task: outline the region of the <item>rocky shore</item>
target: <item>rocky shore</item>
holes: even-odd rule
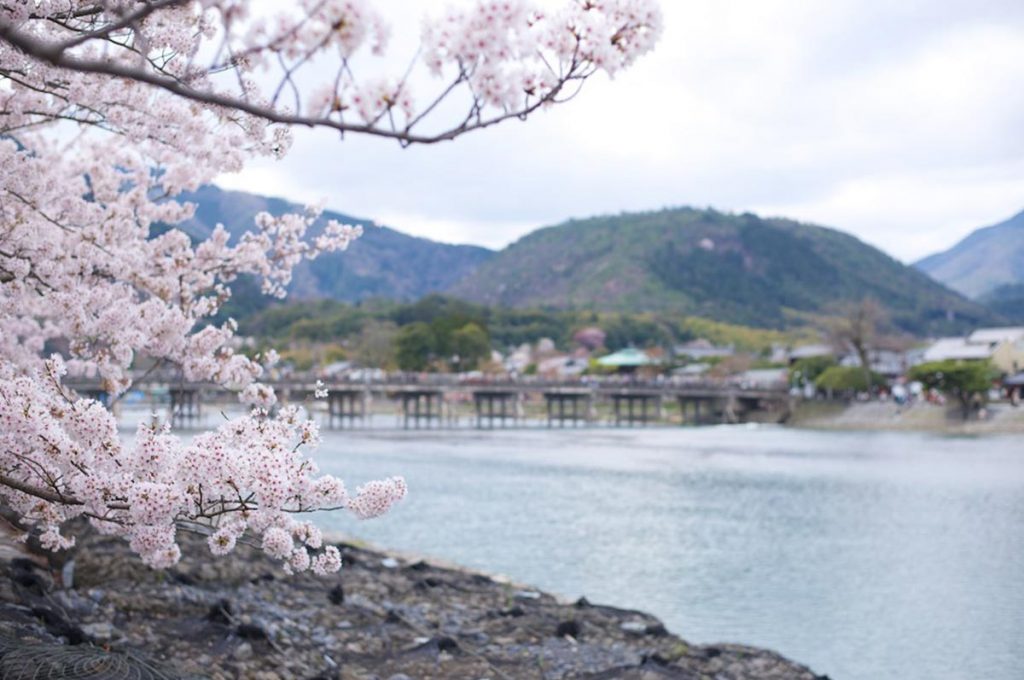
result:
[[[86,534],[72,552],[55,559],[36,554],[8,540],[0,546],[0,678],[128,678],[293,680],[356,680],[564,678],[719,680],[822,680],[826,679],[772,652],[733,644],[693,646],[671,633],[652,615],[579,601],[567,604],[548,594],[481,574],[341,543],[345,567],[331,577],[287,576],[252,547],[242,546],[228,559],[211,559],[198,537],[186,537],[182,564],[165,573],[152,572],[131,555],[122,541]]]

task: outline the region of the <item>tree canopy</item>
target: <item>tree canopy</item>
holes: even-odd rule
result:
[[[998,376],[998,371],[988,360],[946,360],[920,364],[911,368],[908,375],[913,380],[918,381],[930,389],[935,389],[959,401],[965,418],[969,416],[972,402],[981,401]]]
[[[870,387],[885,386],[885,378],[876,373],[870,372],[871,385],[868,385],[868,379],[862,367],[851,367],[834,365],[827,368],[819,374],[815,381],[815,386],[820,390],[829,390],[843,392],[853,391],[858,392],[868,391]]]

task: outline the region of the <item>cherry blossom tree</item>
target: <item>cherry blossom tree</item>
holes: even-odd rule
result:
[[[350,495],[340,479],[321,474],[306,453],[320,441],[316,426],[291,406],[270,414],[277,398],[260,380],[275,354],[250,359],[232,350],[233,322],[215,326],[210,319],[230,296],[230,284],[241,274],[258,274],[268,295],[283,296],[296,263],[347,247],[359,228],[331,222],[312,239],[307,233],[319,214],[258,216],[251,230],[233,243],[222,226],[197,245],[179,228],[196,207],[177,198],[259,156],[283,157],[297,125],[392,139],[403,145],[441,142],[570,99],[597,70],[614,74],[653,47],[662,19],[654,0],[569,0],[563,9],[545,13],[523,0],[478,0],[425,22],[417,59],[395,76],[361,76],[361,67],[386,50],[389,30],[369,0],[300,0],[273,14],[258,14],[247,0],[0,0],[0,497],[50,550],[67,548],[75,541],[61,530],[71,518],[85,517],[99,530],[124,537],[148,565],[162,569],[179,561],[178,529],[204,530],[212,554],[226,554],[246,534],[292,571],[332,572],[340,567],[340,555],[301,514],[317,510],[346,508],[362,519],[381,515],[407,492],[401,477],[369,482]],[[209,382],[235,391],[252,411],[186,441],[161,426],[143,425],[129,442],[119,438],[116,421],[102,405],[69,389],[68,377],[97,376],[115,397],[132,386],[132,368],[142,360],[175,367],[187,381]],[[412,83],[429,83],[422,98],[413,94]]]

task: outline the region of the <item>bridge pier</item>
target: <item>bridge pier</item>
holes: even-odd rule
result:
[[[193,426],[198,425],[202,414],[201,393],[199,389],[191,388],[173,388],[169,388],[169,400],[170,418],[172,427]]]
[[[514,424],[517,418],[516,405],[519,395],[517,391],[503,390],[474,390],[473,396],[476,418],[476,428],[481,429],[487,428],[493,429],[496,423],[503,428],[507,426],[507,420],[511,418]]]
[[[679,403],[682,424],[700,425],[724,422],[784,422],[792,410],[794,397],[783,383],[760,387],[712,382],[691,383],[657,382],[610,383],[550,382],[492,382],[471,386],[451,380],[433,379],[427,383],[383,379],[375,382],[351,382],[340,380],[328,384],[327,427],[369,426],[371,396],[385,396],[396,408],[396,426],[408,428],[456,427],[458,408],[473,395],[476,428],[514,427],[524,421],[524,398],[544,397],[548,427],[578,427],[598,424],[624,427],[649,424],[664,418],[665,399]],[[136,389],[147,389],[151,400],[159,399],[160,404],[170,403],[166,419],[175,426],[201,426],[204,400],[235,396],[219,385],[182,382],[181,377],[141,375]],[[281,405],[293,399],[308,402],[312,390],[310,378],[299,376],[270,382],[277,388]],[[94,378],[69,378],[67,387],[116,407],[119,402],[108,398],[102,380]],[[598,400],[613,411],[608,419],[599,418],[594,407]]]
[[[552,428],[556,422],[561,427],[565,427],[567,422],[571,423],[575,428],[590,421],[593,398],[591,392],[544,392],[544,398],[546,403],[547,419],[547,426]]]
[[[336,389],[328,391],[328,426],[332,428],[337,427],[344,428],[347,422],[349,427],[355,427],[357,420],[361,425],[366,426],[369,395],[366,389]]]
[[[704,397],[693,397],[682,395],[678,395],[677,400],[679,404],[681,415],[681,424],[686,425],[700,425],[706,422],[706,417],[712,415],[713,411],[713,407],[712,400]],[[702,404],[704,408],[704,412],[702,415]]]
[[[404,429],[419,429],[425,427],[430,429],[432,422],[441,423],[443,394],[441,390],[417,390],[400,392],[403,425]]]
[[[645,426],[652,421],[656,421],[662,410],[661,393],[643,393],[639,392],[633,393],[620,392],[612,394],[614,423],[617,427],[624,423],[631,427],[638,423]]]

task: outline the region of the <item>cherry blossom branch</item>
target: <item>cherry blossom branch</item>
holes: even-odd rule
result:
[[[36,39],[0,24],[0,38],[30,55],[57,67],[80,73],[109,76],[151,85],[188,100],[229,110],[243,112],[274,123],[313,128],[320,127],[333,129],[339,132],[361,134],[397,140],[405,144],[432,144],[452,140],[469,132],[488,128],[514,118],[520,119],[555,101],[563,85],[571,76],[564,78],[543,96],[528,106],[485,119],[479,118],[473,123],[466,122],[436,134],[413,134],[409,127],[398,130],[378,127],[370,124],[355,124],[329,118],[288,114],[238,98],[211,91],[196,90],[183,84],[180,80],[154,74],[141,67],[130,67],[110,62],[77,58],[43,43]]]
[[[230,296],[230,284],[241,274],[256,275],[267,295],[284,296],[298,263],[345,248],[361,230],[329,221],[308,237],[319,214],[257,216],[249,231],[234,240],[221,226],[197,244],[180,227],[195,209],[179,197],[259,157],[286,154],[294,127],[315,127],[397,140],[401,145],[442,142],[573,98],[584,81],[599,71],[615,74],[653,46],[661,26],[655,0],[568,0],[561,11],[543,14],[524,0],[474,3],[427,22],[416,57],[399,77],[360,82],[353,64],[365,46],[381,51],[386,31],[368,0],[300,0],[273,17],[251,17],[247,0],[163,0],[85,4],[0,1],[0,496],[50,550],[74,544],[62,531],[74,517],[87,517],[99,530],[123,537],[150,567],[166,568],[180,559],[176,527],[208,524],[210,553],[224,555],[249,536],[288,570],[327,573],[340,568],[340,555],[302,515],[319,510],[348,510],[361,520],[382,514],[407,493],[402,478],[371,481],[349,495],[340,479],[320,474],[307,452],[320,442],[316,423],[300,418],[295,407],[277,407],[274,390],[257,382],[274,357],[251,359],[233,350],[234,324],[204,324]],[[142,426],[130,441],[121,440],[114,416],[97,401],[72,393],[66,376],[96,376],[115,400],[128,389],[139,356],[178,367],[180,382],[213,382],[235,392],[252,411],[184,441],[165,426]],[[410,86],[418,66],[442,82],[418,110]],[[304,93],[304,77],[332,58],[320,85]],[[450,101],[465,96],[465,107],[443,121]],[[295,97],[293,109],[277,108],[289,93]],[[50,346],[65,352],[44,357]]]
[[[134,28],[138,26],[139,22],[156,12],[167,8],[189,4],[193,0],[157,0],[144,3],[142,7],[128,14],[122,19],[90,32],[84,32],[72,39],[61,43],[54,48],[58,51],[64,52],[93,39],[104,38],[115,32],[127,28]]]

